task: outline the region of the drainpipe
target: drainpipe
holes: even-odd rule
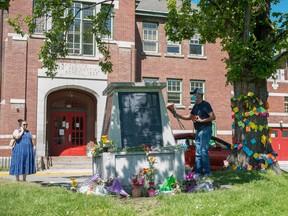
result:
[[[3,8],[0,12],[1,13],[0,16],[0,102],[1,104],[2,96],[2,81],[3,65],[3,50],[2,52],[3,44],[3,15],[4,11]]]
[[[27,37],[26,46],[26,54],[25,65],[26,63],[25,68],[25,94],[24,98],[25,100],[24,115],[24,119],[27,120],[27,95],[28,85],[27,87],[28,79],[28,43],[29,37]]]

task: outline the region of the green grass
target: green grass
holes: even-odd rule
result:
[[[9,171],[9,168],[5,167],[0,167],[0,171]]]
[[[208,216],[217,215],[244,215],[248,216],[259,215],[288,215],[287,195],[288,193],[288,174],[276,175],[271,171],[264,173],[241,171],[222,171],[213,174],[212,180],[221,184],[231,186],[231,189],[219,189],[210,192],[192,193],[185,193],[174,195],[162,195],[152,198],[134,198],[123,199],[113,196],[98,196],[81,194],[66,190],[65,188],[54,186],[49,187],[40,185],[36,183],[22,182],[18,182],[4,179],[0,179],[0,215],[57,215],[123,215],[127,216],[132,215],[202,215]]]

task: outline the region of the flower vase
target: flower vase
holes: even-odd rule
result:
[[[148,190],[148,196],[150,197],[154,197],[155,195],[156,189],[154,187],[150,187]]]
[[[154,183],[155,185],[154,181],[151,181],[147,184],[149,184],[148,192],[148,196],[151,197],[155,196],[156,189],[154,187]]]
[[[108,152],[108,147],[103,147],[103,152]]]
[[[142,185],[132,185],[133,188],[132,193],[132,197],[134,198],[141,197],[141,191]]]

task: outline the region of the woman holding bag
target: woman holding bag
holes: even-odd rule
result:
[[[18,122],[19,122],[19,126],[20,128],[15,130],[13,133],[13,137],[16,141],[16,143],[12,151],[12,156],[10,170],[10,175],[14,175],[16,176],[16,180],[19,181],[19,176],[23,174],[23,181],[26,181],[26,176],[30,174],[36,174],[35,155],[32,140],[32,136],[28,129],[27,128],[28,124],[25,120],[19,119]]]

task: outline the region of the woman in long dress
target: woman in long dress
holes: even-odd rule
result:
[[[19,119],[18,122],[19,122],[19,126],[20,128],[15,130],[13,133],[13,137],[16,141],[16,143],[12,151],[12,156],[10,170],[10,175],[14,175],[16,176],[16,180],[19,181],[19,176],[23,174],[23,181],[26,181],[26,176],[30,174],[35,174],[36,172],[35,155],[33,146],[32,137],[31,133],[27,129],[28,124],[25,120]]]

